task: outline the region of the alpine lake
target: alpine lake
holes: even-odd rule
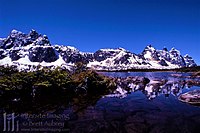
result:
[[[14,114],[15,122],[19,119],[20,123],[18,126],[24,128],[19,132],[24,132],[39,131],[48,132],[52,131],[57,132],[84,133],[200,133],[200,106],[185,103],[179,100],[179,96],[184,93],[193,90],[200,90],[200,87],[191,83],[192,81],[196,82],[200,81],[199,77],[191,78],[191,73],[167,72],[100,72],[98,73],[117,78],[121,83],[118,90],[110,94],[101,96],[93,101],[87,102],[82,105],[71,105],[70,103],[66,106],[61,106],[57,109],[51,110],[42,114]],[[126,85],[122,79],[126,79],[129,77],[134,77],[134,79],[144,77],[148,78],[150,81],[145,86],[140,84],[128,83],[129,90],[123,88],[123,83]],[[3,117],[10,117],[12,120],[12,115],[5,114],[1,119],[5,126],[5,121]],[[15,129],[16,131],[16,124]]]

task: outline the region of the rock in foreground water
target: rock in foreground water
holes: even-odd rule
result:
[[[191,104],[200,105],[200,90],[194,90],[189,92],[188,92],[180,95],[179,98],[180,101],[185,102]]]

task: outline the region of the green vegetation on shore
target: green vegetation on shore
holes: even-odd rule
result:
[[[58,68],[51,70],[47,68],[43,68],[43,69],[31,72],[27,72],[23,71],[19,72],[16,68],[12,67],[0,67],[0,104],[1,108],[10,109],[15,111],[36,110],[41,107],[51,104],[58,105],[56,104],[69,102],[71,100],[75,99],[80,101],[85,98],[92,97],[98,97],[108,93],[114,89],[116,85],[112,79],[100,74],[99,74],[92,70],[88,70],[82,64],[78,63],[73,71],[69,71]]]

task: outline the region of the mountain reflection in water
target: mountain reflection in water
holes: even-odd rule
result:
[[[199,133],[200,129],[200,108],[198,107],[183,103],[179,101],[177,97],[182,93],[192,90],[196,89],[200,89],[200,87],[196,86],[192,83],[199,82],[199,79],[192,79],[187,77],[191,74],[185,73],[185,74],[169,72],[158,72],[148,73],[144,72],[138,73],[112,73],[104,73],[103,74],[114,77],[118,80],[123,82],[118,82],[118,87],[116,91],[112,94],[110,94],[98,100],[96,104],[88,107],[78,113],[71,113],[74,117],[67,122],[68,127],[72,133],[79,133],[83,132],[94,133],[98,132],[107,133],[111,132],[114,133],[183,133],[181,132],[190,133]],[[143,78],[144,77],[150,79],[149,83],[143,82],[148,80]]]
[[[200,79],[196,78],[191,78],[189,73],[160,72],[138,72],[134,73],[120,72],[114,73],[108,72],[103,74],[113,77],[117,84],[118,88],[111,94],[101,97],[101,96],[92,98],[92,100],[85,99],[85,101],[78,101],[78,104],[70,104],[66,106],[61,106],[54,110],[48,111],[47,114],[55,114],[67,116],[67,119],[59,119],[58,121],[64,125],[63,129],[67,129],[71,133],[199,133],[200,129],[200,107],[189,105],[178,100],[179,95],[187,91],[200,89],[199,84]],[[19,117],[21,123],[28,121],[39,121],[38,119],[26,119]],[[42,119],[41,121],[51,121],[51,119]],[[47,126],[43,128],[53,128]],[[0,120],[3,120],[1,116]]]
[[[125,97],[132,92],[140,91],[144,94],[145,94],[148,99],[153,99],[157,97],[157,96],[164,95],[165,97],[169,97],[169,95],[173,95],[176,97],[180,95],[182,93],[188,90],[192,90],[190,88],[195,85],[195,83],[199,82],[199,79],[192,79],[193,83],[191,83],[191,79],[187,77],[191,76],[188,74],[190,73],[183,73],[163,72],[142,72],[122,73],[115,73],[109,72],[111,73],[102,73],[108,76],[112,76],[115,77],[118,87],[116,91],[115,90],[113,94],[110,94],[104,97],[118,97],[123,98]],[[144,76],[148,81],[149,79],[148,83],[144,83]]]

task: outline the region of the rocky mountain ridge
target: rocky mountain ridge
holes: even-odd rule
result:
[[[81,52],[77,49],[73,47],[69,46],[57,45],[52,45],[46,35],[41,35],[36,30],[32,30],[27,34],[21,32],[16,30],[12,30],[7,38],[0,38],[0,65],[12,65],[17,66],[18,69],[23,70],[35,70],[39,66],[45,67],[43,66],[54,68],[58,66],[68,69],[71,69],[76,62],[82,62],[86,63],[88,67],[98,70],[116,70],[139,69],[170,69],[184,67],[189,67],[196,66],[195,61],[188,55],[182,56],[179,51],[174,48],[168,51],[166,47],[162,50],[157,50],[150,45],[146,46],[141,54],[136,54],[122,48],[110,49],[100,49],[93,53],[89,53]]]

